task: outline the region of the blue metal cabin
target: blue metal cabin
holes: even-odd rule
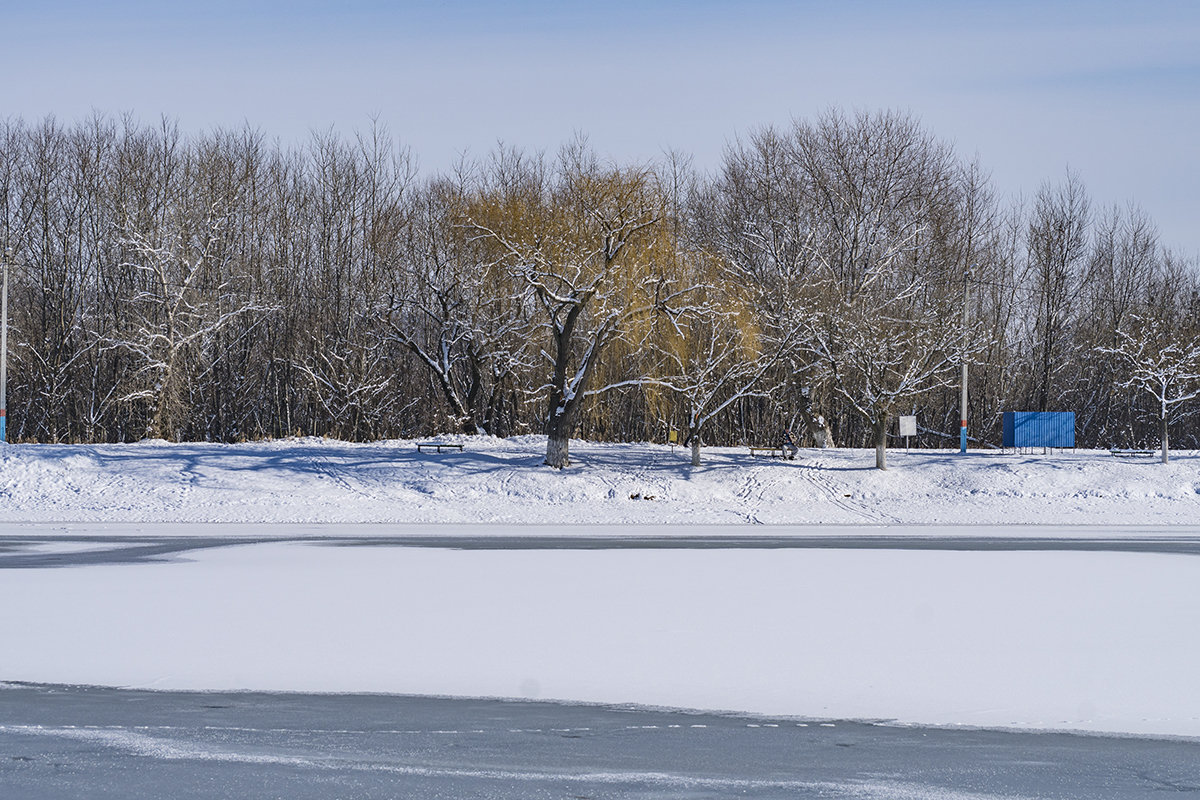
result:
[[[1008,448],[1075,448],[1075,412],[1003,412],[1003,447]]]

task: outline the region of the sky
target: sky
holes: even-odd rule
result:
[[[550,2],[315,0],[178,3],[137,0],[0,0],[0,117],[73,121],[94,113],[130,113],[147,123],[166,115],[191,132],[248,124],[285,144],[305,143],[315,130],[351,133],[378,121],[415,154],[424,173],[448,169],[462,156],[485,156],[498,142],[551,151],[582,131],[601,154],[618,161],[651,161],[670,148],[693,154],[697,167],[715,171],[728,144],[759,127],[813,118],[829,109],[898,110],[912,115],[967,159],[977,156],[1003,197],[1032,196],[1044,182],[1062,181],[1068,168],[1080,173],[1096,207],[1137,203],[1158,223],[1163,242],[1189,256],[1200,255],[1200,3],[1193,0],[992,2],[965,0],[807,2],[803,0]]]

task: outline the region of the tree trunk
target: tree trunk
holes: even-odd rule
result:
[[[815,446],[824,449],[832,446],[833,438],[830,426],[824,415],[814,414],[806,402],[801,408],[801,415],[805,428],[812,439]]]
[[[690,434],[689,438],[691,449],[691,465],[697,467],[701,465],[701,447],[702,443],[699,431],[695,431]]]
[[[545,465],[557,469],[562,469],[569,466],[569,444],[570,428],[566,425],[565,416],[561,414],[550,418],[547,432],[548,436]]]
[[[831,427],[827,419],[822,415],[817,415],[816,421],[819,425],[819,429],[814,436],[816,446],[821,449],[834,447],[833,435]]]
[[[1163,464],[1169,463],[1168,448],[1168,423],[1165,407],[1162,414],[1161,453],[1161,460]]]
[[[876,453],[876,468],[882,470],[887,470],[886,459],[887,427],[888,417],[887,413],[882,415],[873,420],[873,430],[875,435]]]
[[[152,439],[173,440],[172,431],[173,407],[175,403],[173,378],[169,362],[167,370],[161,378],[159,386],[156,390],[154,397],[154,406],[144,438]]]
[[[548,438],[545,465],[558,469],[562,469],[570,465],[569,454],[569,439],[575,429],[580,410],[578,395],[567,403],[567,407],[560,412],[552,415],[548,421],[547,428],[547,434]]]
[[[480,435],[478,436],[488,435],[489,432],[486,425],[477,422],[473,413],[462,419],[459,428],[460,433],[468,435]]]
[[[587,375],[579,383],[579,393],[562,403],[562,406],[555,406],[547,424],[547,434],[548,438],[545,465],[559,470],[570,465],[568,449],[569,439],[576,429],[582,410],[582,402]],[[561,393],[552,393],[550,398],[554,399],[556,394]]]
[[[580,409],[580,405],[594,361],[589,361],[581,366],[582,373],[571,396],[566,395],[573,332],[577,319],[583,308],[583,304],[577,304],[569,311],[563,325],[555,334],[555,356],[548,400],[549,416],[546,427],[548,438],[545,465],[557,469],[562,469],[570,465],[568,449],[569,437],[574,430]]]

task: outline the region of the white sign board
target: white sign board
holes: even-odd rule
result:
[[[903,437],[917,436],[917,429],[916,416],[899,416],[899,435]]]

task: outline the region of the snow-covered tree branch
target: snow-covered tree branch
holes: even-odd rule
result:
[[[146,437],[175,439],[184,409],[183,398],[187,383],[207,364],[218,362],[225,354],[213,348],[218,335],[230,324],[249,315],[270,313],[272,307],[238,292],[226,268],[230,257],[223,235],[227,227],[227,217],[211,206],[199,220],[192,221],[180,214],[171,228],[150,234],[128,226],[119,240],[129,255],[126,265],[140,276],[134,293],[127,300],[133,315],[128,326],[120,335],[108,337],[105,346],[123,351],[134,358],[133,384],[117,399],[127,403],[144,403],[148,409]]]
[[[1174,413],[1185,404],[1200,398],[1200,334],[1188,337],[1179,328],[1164,320],[1135,315],[1130,316],[1127,328],[1117,330],[1118,346],[1097,348],[1098,352],[1118,357],[1125,367],[1124,376],[1116,381],[1118,386],[1133,388],[1148,394],[1154,399],[1161,433],[1161,460],[1165,465],[1169,460],[1169,424]]]
[[[532,171],[519,186],[502,186],[476,199],[467,224],[477,240],[493,248],[497,263],[506,265],[513,279],[523,284],[527,307],[536,309],[549,346],[545,351],[551,363],[548,385],[546,430],[548,438],[545,464],[560,469],[569,465],[568,442],[576,427],[598,363],[609,345],[617,338],[630,333],[634,320],[653,311],[655,229],[662,217],[661,199],[649,171],[603,167],[582,140],[563,149],[552,181],[541,183]]]

